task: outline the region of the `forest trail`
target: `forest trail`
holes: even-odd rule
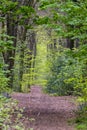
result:
[[[32,88],[31,86],[31,92],[27,94],[19,93],[15,93],[13,94],[13,98],[18,100],[19,102],[19,106],[22,108],[24,108],[24,116],[29,117],[35,119],[30,122],[25,121],[24,124],[25,126],[26,124],[26,130],[30,130],[27,128],[33,128],[33,130],[75,130],[74,127],[74,126],[69,125],[68,121],[75,116],[74,112],[72,111],[76,110],[76,107],[74,102],[75,98],[71,96],[57,96],[59,97],[50,96],[46,94],[43,93],[41,87],[37,86],[33,86]]]

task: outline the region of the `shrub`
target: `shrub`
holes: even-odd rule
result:
[[[8,99],[4,97],[0,96],[0,130],[11,130],[9,129],[14,130],[26,130],[26,128],[24,124],[23,125],[23,121],[27,120],[25,121],[29,122],[29,120],[34,120],[32,119],[26,118],[23,114],[24,110],[23,112],[23,107],[21,110],[18,106],[18,102],[17,101],[12,99]],[[30,128],[28,128],[28,130],[32,129]]]
[[[79,96],[82,98],[79,100],[82,100],[86,102],[87,100],[87,73],[86,75],[87,69],[87,56],[86,52],[87,48],[87,45],[83,45],[81,46],[77,49],[73,50],[66,49],[61,52],[57,52],[52,59],[51,58],[52,63],[50,67],[50,72],[47,77],[48,77],[47,80],[47,84],[46,88],[47,92],[52,93],[57,93],[59,95],[69,95],[74,94]]]
[[[8,89],[7,87],[8,81],[10,79],[6,78],[5,73],[7,73],[3,70],[2,65],[1,63],[0,66],[0,93],[4,92],[5,90],[5,92],[9,90]]]
[[[74,90],[74,86],[73,86],[72,82],[68,82],[69,77],[72,81],[73,73],[74,70],[72,68],[75,61],[71,55],[71,57],[67,55],[66,56],[66,51],[62,52],[60,54],[58,53],[54,56],[57,58],[53,58],[54,60],[53,59],[52,64],[50,68],[50,72],[48,77],[47,86],[47,91],[53,93],[57,93],[59,95],[67,95],[72,94]],[[69,51],[68,49],[67,52]]]

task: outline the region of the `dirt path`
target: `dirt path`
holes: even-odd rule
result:
[[[70,96],[54,97],[48,95],[43,93],[40,87],[36,86],[31,88],[31,92],[28,94],[17,93],[13,95],[13,99],[14,98],[18,100],[19,100],[19,106],[23,108],[24,108],[25,113],[24,111],[26,117],[34,118],[35,120],[30,123],[26,122],[26,128],[32,127],[35,130],[74,130],[74,126],[69,125],[68,121],[69,119],[74,117],[74,112],[72,111],[76,110],[76,105],[75,107],[74,100],[75,98]]]

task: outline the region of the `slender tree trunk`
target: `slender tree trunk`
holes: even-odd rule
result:
[[[28,51],[29,58],[27,59],[28,61],[27,67],[29,71],[28,73],[30,73],[32,75],[34,72],[35,63],[36,53],[36,35],[34,31],[30,31],[32,32],[29,32],[29,36],[27,46],[28,49],[29,47],[29,53]],[[32,77],[31,75],[29,80],[33,80],[33,75]],[[32,68],[32,69],[31,70],[31,68]],[[30,85],[29,84],[29,86],[30,86]]]
[[[6,65],[7,63],[7,71],[9,71],[7,74],[7,78],[9,78],[9,82],[8,85],[11,89],[13,86],[13,80],[14,74],[13,73],[14,65],[15,51],[17,40],[17,24],[16,26],[15,21],[12,17],[11,14],[8,14],[7,17],[7,35],[15,37],[11,40],[13,41],[12,49],[9,50],[9,49],[5,52],[3,54],[3,58]]]
[[[33,59],[34,59],[33,62],[33,68],[35,68],[35,61],[37,50],[36,37],[35,31],[34,33],[34,39],[33,52],[33,56],[34,54]]]
[[[29,58],[30,62],[34,56],[35,59],[36,55],[36,42],[35,33],[36,32],[32,31],[30,33],[29,42],[28,40],[29,44],[29,48],[30,52],[29,51],[30,60]],[[31,61],[29,67],[30,69],[32,66]]]
[[[25,47],[24,47],[26,39],[27,28],[26,30],[22,25],[19,30],[20,31],[19,38],[21,43],[20,46],[20,56],[19,60],[20,58],[19,65],[19,82],[18,91],[21,91],[21,84],[23,76],[24,70],[24,53]]]

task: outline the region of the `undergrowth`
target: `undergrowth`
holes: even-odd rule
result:
[[[29,122],[30,120],[30,119],[25,117],[23,114],[24,110],[19,108],[17,104],[19,103],[17,101],[10,98],[10,99],[4,97],[0,95],[0,130],[34,130],[31,128],[27,128],[25,127],[23,122],[25,121]]]
[[[76,125],[76,129],[79,130],[87,130],[87,106],[85,106],[82,104],[79,109],[77,113],[77,116],[75,121]]]

